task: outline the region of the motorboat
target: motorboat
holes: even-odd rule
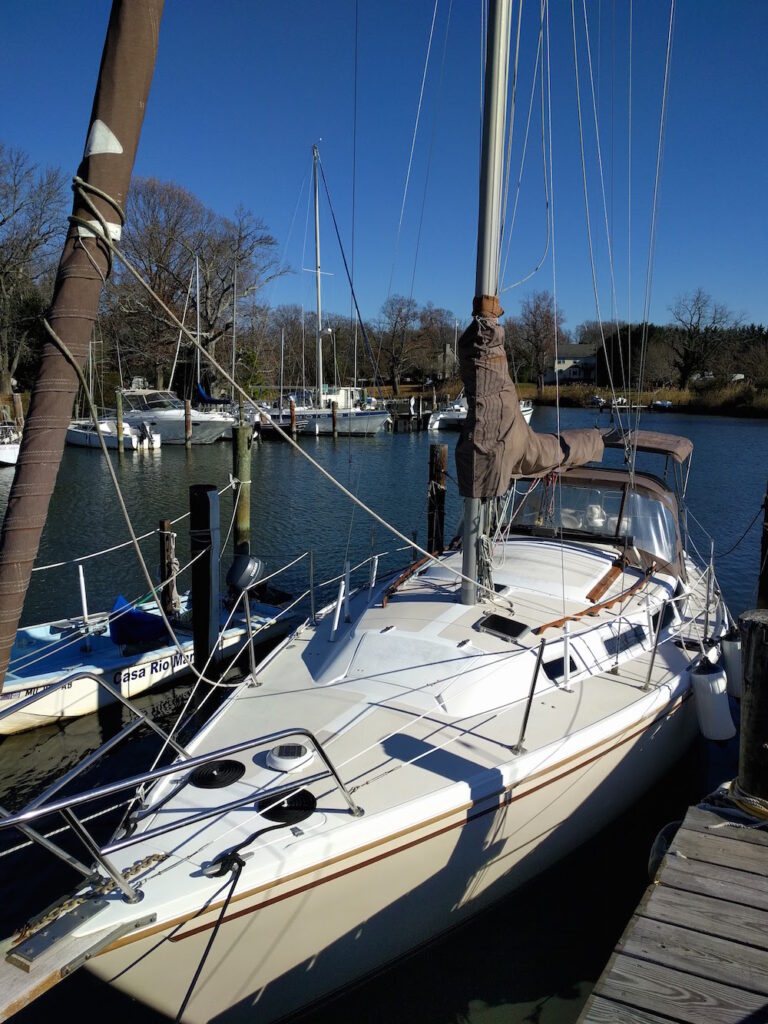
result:
[[[142,422],[139,426],[123,423],[123,451],[146,451],[159,449],[161,445],[161,436],[159,432],[150,430],[146,422]],[[99,434],[90,418],[71,421],[66,434],[66,443],[72,446],[96,449],[101,449]],[[99,430],[108,449],[117,451],[120,447],[117,420],[112,418],[99,419]]]
[[[188,592],[180,597],[179,610],[173,621],[174,635],[169,636],[154,600],[136,604],[118,596],[110,612],[88,613],[86,606],[82,615],[19,628],[0,699],[0,737],[89,714],[122,698],[128,700],[174,679],[190,675],[193,662],[194,643],[190,596]],[[296,622],[281,607],[251,597],[249,607],[251,633],[260,644],[278,640],[291,630]],[[235,662],[246,648],[248,632],[244,609],[222,606],[219,618],[219,632],[214,658]]]
[[[460,430],[466,419],[468,405],[463,391],[451,405],[443,409],[436,409],[430,416],[428,423],[428,430]],[[526,423],[530,423],[533,412],[533,402],[528,399],[519,399],[519,406]]]
[[[15,466],[17,462],[21,443],[21,434],[15,423],[10,422],[0,422],[0,466]]]
[[[140,430],[144,425],[154,434],[160,434],[162,444],[184,444],[186,440],[185,419],[186,415],[185,404],[171,391],[148,388],[144,379],[134,379],[130,388],[121,388],[123,423]],[[237,422],[234,416],[227,412],[202,410],[194,408],[189,412],[191,428],[191,444],[208,444],[224,438],[231,439],[231,429]]]

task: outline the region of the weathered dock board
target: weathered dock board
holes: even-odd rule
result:
[[[768,1024],[768,831],[744,826],[728,812],[691,807],[661,864],[653,884],[648,888],[579,1018],[579,1024],[670,1024],[675,1021],[698,1024]]]

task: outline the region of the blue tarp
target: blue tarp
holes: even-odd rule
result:
[[[112,642],[120,646],[128,644],[135,645],[157,640],[165,640],[167,635],[164,621],[160,615],[147,612],[139,607],[132,607],[122,595],[118,595],[114,603],[110,617],[109,630]]]
[[[228,398],[216,399],[210,396],[203,388],[199,381],[197,384],[197,393],[199,401],[204,404],[213,405],[230,405],[230,399]]]

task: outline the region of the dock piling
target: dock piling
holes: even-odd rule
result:
[[[219,618],[219,580],[220,524],[219,496],[215,485],[191,485],[189,491],[190,513],[190,553],[192,562],[191,573],[194,661],[195,668],[202,673],[218,642]]]
[[[768,810],[768,608],[747,611],[739,617],[739,628],[742,639],[741,709],[739,751],[738,788],[740,792],[763,803]]]
[[[123,411],[122,394],[121,390],[117,390],[115,394],[116,404],[116,425],[118,444],[118,450],[122,453],[124,445]]]
[[[191,400],[190,399],[185,399],[184,405],[185,411],[185,446],[188,450],[191,446],[192,436]]]
[[[430,453],[428,495],[428,538],[427,549],[430,553],[439,554],[444,550],[444,531],[447,463],[447,445],[441,444],[430,444]]]
[[[250,425],[240,424],[232,427],[233,475],[237,481],[235,495],[236,509],[234,531],[234,555],[250,553],[250,522],[251,512],[250,507],[251,485],[251,452],[253,433]]]

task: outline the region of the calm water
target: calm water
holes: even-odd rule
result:
[[[354,1020],[432,1024],[568,1024],[575,1021],[647,882],[647,857],[656,832],[723,778],[735,774],[736,747],[701,743],[670,778],[627,816],[556,869],[452,935],[304,1019],[307,1024],[334,1024]],[[252,464],[252,549],[266,559],[270,572],[311,548],[315,554],[315,581],[340,573],[345,557],[356,560],[403,545],[335,489],[302,456],[283,443],[254,445]],[[695,442],[688,501],[699,524],[714,538],[716,559],[739,540],[762,505],[768,471],[768,422],[658,414],[645,417],[644,427],[688,436]],[[436,437],[421,433],[346,440],[304,439],[303,449],[404,535],[425,544],[428,449]],[[122,543],[129,536],[114,499],[113,484],[98,453],[67,448],[36,565],[50,565]],[[153,530],[161,518],[175,519],[187,510],[189,485],[203,482],[226,488],[231,470],[230,444],[185,449],[171,446],[152,454],[112,458],[137,534]],[[108,724],[91,718],[0,742],[1,804],[15,806],[46,773],[96,745]],[[162,1019],[79,972],[15,1018],[22,1024],[46,1020],[54,1013],[80,1013],[93,1000],[114,1019],[153,1022]],[[89,611],[109,609],[118,591],[133,599],[146,590],[129,548],[84,563]],[[23,616],[27,623],[78,613],[81,604],[76,566],[68,565],[34,573]],[[715,564],[733,615],[755,606],[761,513],[756,524],[734,551]],[[562,427],[607,424],[607,414],[565,409],[561,414]],[[16,882],[4,885],[3,935],[19,918]],[[450,533],[460,511],[450,453],[446,532]],[[307,588],[308,572],[306,560],[290,571],[284,585],[295,593]],[[170,714],[183,698],[183,687],[146,699]],[[537,430],[555,430],[555,409],[538,408],[531,425]],[[226,537],[233,510],[230,490],[221,497],[222,541]],[[151,572],[158,563],[157,539],[152,536],[141,544]],[[178,554],[183,565],[189,549],[187,521],[178,524]],[[0,512],[4,508],[13,470],[0,470]],[[44,893],[45,878],[25,861],[26,876]],[[19,869],[8,859],[0,864],[7,880]],[[699,530],[694,536],[707,555],[709,542]],[[440,436],[452,451],[456,435]]]

